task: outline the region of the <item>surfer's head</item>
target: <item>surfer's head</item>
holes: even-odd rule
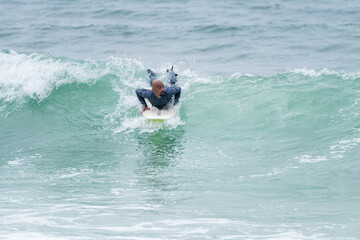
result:
[[[156,97],[161,98],[164,94],[164,84],[159,80],[154,80],[152,83],[152,89]]]

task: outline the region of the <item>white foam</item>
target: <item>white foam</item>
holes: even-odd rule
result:
[[[35,240],[33,239],[40,240],[46,240],[50,239],[59,240],[66,240],[69,238],[67,237],[62,237],[50,236],[37,232],[17,232],[15,233],[5,234],[1,236],[5,238],[5,239],[12,240],[20,240],[18,239],[25,240]],[[70,239],[82,239],[84,238],[77,237],[73,237]]]
[[[18,214],[8,215],[4,217],[1,219],[2,223],[11,224],[33,224],[45,226],[49,226],[56,227],[57,225],[57,223],[49,218],[45,216],[43,217],[37,215],[39,214],[35,213],[32,213],[25,212]]]
[[[125,119],[121,122],[119,127],[118,127],[114,130],[114,134],[116,134],[124,132],[133,132],[135,129],[142,128],[140,127],[145,125],[146,118],[145,120],[143,117],[139,116],[140,117],[132,118],[127,118]]]
[[[147,132],[149,133],[157,131],[164,128],[169,129],[173,129],[181,125],[186,124],[180,119],[179,112],[181,107],[181,103],[175,106],[177,114],[174,118],[161,122],[154,121],[150,121],[141,116],[141,111],[140,104],[135,96],[130,96],[126,97],[120,96],[120,97],[117,108],[115,112],[110,114],[106,118],[114,125],[116,125],[114,131],[113,129],[114,134],[125,132],[128,133],[133,131],[138,130],[142,133]]]
[[[42,100],[46,98],[54,88],[56,88],[64,84],[75,82],[84,83],[91,83],[95,79],[99,78],[103,73],[96,68],[92,67],[96,62],[89,60],[84,63],[84,62],[61,59],[39,54],[32,54],[30,55],[20,54],[14,51],[10,51],[9,53],[0,52],[0,68],[2,69],[0,72],[0,99],[7,101],[21,100],[26,97]]]
[[[310,236],[306,236],[304,235],[300,232],[293,230],[289,230],[291,231],[282,232],[278,234],[274,235],[263,236],[262,235],[263,239],[272,240],[297,240],[304,239],[313,240],[320,239],[321,235],[317,234],[312,235]],[[280,229],[279,231],[281,231]]]
[[[249,234],[239,235],[231,235],[220,237],[219,239],[223,240],[242,239],[252,239],[281,240],[305,240],[305,239],[309,240],[313,240],[322,239],[320,234],[315,234],[310,236],[306,236],[302,234],[302,233],[295,230],[284,231],[279,229],[278,230],[274,230],[279,232],[281,233],[271,234],[273,235],[268,234],[264,235]]]
[[[71,178],[77,176],[86,174],[87,173],[78,172],[80,173],[75,173],[63,175],[62,175],[57,178],[63,179],[67,178]]]
[[[9,161],[8,162],[9,165],[11,166],[15,166],[22,165],[24,160],[24,158],[16,158],[15,160]]]
[[[20,158],[15,158],[15,160],[9,160],[8,163],[10,166],[14,166],[23,165],[27,160],[32,159],[37,159],[42,157],[41,154],[37,153],[34,155],[32,155]],[[18,152],[20,152],[19,150]]]
[[[139,130],[141,134],[142,133],[150,133],[158,131],[161,129],[173,129],[181,125],[185,124],[178,116],[172,119],[161,122],[154,121],[150,121],[142,117],[139,112],[140,116],[131,118],[126,118],[121,122],[119,127],[118,127],[114,130],[114,134],[116,134],[124,132],[128,133],[130,132],[134,132],[135,130]]]
[[[251,175],[249,176],[252,177],[262,177],[273,176],[277,175],[283,171],[278,170],[280,169],[275,168],[275,169],[272,170],[274,171],[265,174]]]
[[[199,219],[184,219],[168,220],[164,220],[159,222],[168,226],[178,226],[189,225],[208,224],[212,225],[214,224],[221,225],[225,225],[238,223],[227,219],[226,219],[206,218],[203,218]]]
[[[255,75],[248,73],[241,73],[235,72],[237,73],[232,74],[230,78],[232,79],[233,78],[248,77],[255,77]]]
[[[305,76],[316,77],[324,75],[338,75],[338,72],[329,70],[330,69],[325,68],[321,70],[316,70],[305,68],[300,68],[302,69],[298,69],[288,70],[288,72],[297,73],[301,74]]]
[[[328,68],[325,68],[321,70],[316,70],[310,69],[303,67],[305,68],[294,69],[290,69],[285,72],[287,72],[301,74],[305,76],[316,77],[322,76],[325,75],[331,75],[338,76],[344,79],[348,79],[351,80],[356,79],[360,77],[360,72],[353,73],[339,72],[327,69]]]
[[[313,163],[318,162],[330,160],[325,156],[316,156],[306,155],[302,155],[294,158],[299,161],[301,163]]]
[[[229,156],[224,154],[222,150],[222,149],[218,151],[223,157],[228,158],[229,158]]]
[[[66,171],[68,171],[71,173],[59,173],[58,176],[59,174],[58,178],[61,179],[71,178],[76,177],[82,175],[90,174],[94,171],[90,169],[79,169],[81,170],[74,168],[72,168]]]
[[[331,158],[335,159],[339,159],[343,158],[345,153],[353,149],[358,146],[358,143],[360,143],[360,138],[354,137],[356,138],[348,139],[344,139],[337,142],[333,145],[329,147],[330,149]]]
[[[330,151],[327,155],[314,156],[305,154],[300,156],[295,157],[294,159],[299,161],[301,163],[314,163],[318,162],[327,161],[331,159],[340,159],[344,158],[344,154],[345,154],[353,149],[357,147],[360,142],[360,138],[356,137],[355,138],[339,140],[340,141],[335,142],[335,144],[329,147]]]

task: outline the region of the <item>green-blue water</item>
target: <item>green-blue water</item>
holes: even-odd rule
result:
[[[125,2],[108,1],[103,5],[90,1],[68,2],[64,1],[0,2],[2,6],[0,21],[5,27],[0,30],[0,169],[0,239],[360,239],[360,163],[360,74],[358,70],[359,30],[356,1],[342,1],[338,4],[325,5],[310,2],[294,3],[279,1],[273,4],[257,1],[253,3],[190,1],[172,3],[167,1]],[[147,68],[152,68],[162,80],[166,79],[166,69],[174,63],[182,91],[181,102],[177,117],[167,122],[149,122],[140,115],[140,106],[134,92],[138,88],[148,88]],[[334,37],[322,42],[323,35]]]

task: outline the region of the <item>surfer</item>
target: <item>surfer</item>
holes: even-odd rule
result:
[[[163,82],[157,79],[155,73],[149,69],[146,71],[149,73],[150,83],[152,90],[142,89],[137,89],[136,92],[138,98],[140,102],[143,106],[143,110],[142,113],[147,110],[150,110],[145,101],[145,98],[148,99],[151,104],[159,109],[164,108],[169,103],[174,95],[174,105],[176,105],[179,101],[180,96],[181,92],[181,88],[175,85],[177,81],[178,74],[174,73],[172,66],[171,70],[167,70],[170,75],[170,82],[171,86],[164,86]]]

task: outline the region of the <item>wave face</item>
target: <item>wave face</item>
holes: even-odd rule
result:
[[[148,122],[141,117],[139,104],[134,92],[138,88],[148,88],[146,68],[140,60],[112,57],[103,61],[71,59],[35,53],[27,55],[4,49],[0,53],[0,156],[1,200],[4,204],[0,232],[7,239],[56,238],[104,239],[108,238],[145,239],[157,237],[167,239],[202,239],[217,236],[223,239],[247,238],[252,239],[354,239],[358,236],[359,202],[360,110],[360,73],[340,72],[329,70],[293,69],[267,76],[235,73],[229,77],[220,75],[206,75],[190,68],[183,62],[175,65],[182,93],[178,117],[165,123]],[[165,81],[167,63],[155,70],[159,78]],[[217,31],[213,26],[205,31]]]

